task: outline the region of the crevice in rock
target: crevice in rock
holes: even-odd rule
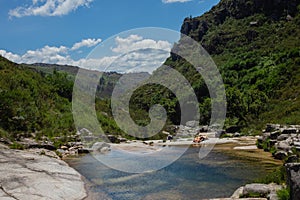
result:
[[[15,197],[11,194],[8,193],[2,186],[3,185],[0,185],[0,189],[8,196],[14,199],[19,200],[19,199]]]

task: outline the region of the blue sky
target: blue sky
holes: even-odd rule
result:
[[[63,64],[75,64],[80,65],[79,59],[84,59],[93,48],[110,37],[121,32],[136,28],[149,27],[160,27],[179,31],[184,18],[190,16],[198,16],[209,10],[212,6],[217,4],[220,0],[21,0],[0,0],[0,22],[1,26],[0,37],[0,54],[18,63],[26,63],[43,62]],[[145,39],[150,38],[140,37],[133,33],[136,37],[131,38],[131,42],[140,42]],[[120,41],[124,44],[132,45],[124,38],[119,37]]]

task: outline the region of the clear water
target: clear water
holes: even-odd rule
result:
[[[267,167],[258,162],[254,162],[246,158],[241,158],[235,157],[218,150],[212,150],[205,159],[199,160],[198,155],[198,148],[190,148],[182,157],[172,164],[158,171],[142,174],[131,174],[111,169],[102,164],[90,155],[88,155],[75,159],[68,160],[68,163],[83,175],[91,184],[89,188],[96,196],[104,193],[109,199],[118,200],[158,199],[200,199],[224,197],[230,196],[237,188],[262,176],[267,172]]]

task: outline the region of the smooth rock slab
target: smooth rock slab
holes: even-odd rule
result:
[[[67,165],[64,161],[52,158],[46,156],[42,156],[32,152],[14,150],[4,149],[0,149],[0,199],[3,200],[8,199],[31,200],[41,200],[45,199],[50,200],[80,200],[86,198],[86,193],[83,182],[79,173]]]

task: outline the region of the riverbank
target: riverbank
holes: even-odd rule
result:
[[[193,140],[195,138],[182,138],[175,140],[168,141],[158,140],[136,141],[138,140],[128,141],[124,143],[116,144],[110,144],[112,149],[117,149],[132,152],[146,153],[150,153],[154,151],[159,151],[163,148],[169,146],[195,146],[210,145],[214,145],[214,148],[226,150],[232,149],[231,150],[257,150],[256,144],[257,138],[253,136],[242,136],[244,137],[224,138],[217,138],[213,137],[206,140],[200,143],[194,143]]]
[[[5,199],[9,200],[22,199],[38,200],[42,199],[57,200],[80,200],[86,198],[87,195],[85,190],[85,186],[81,176],[77,171],[70,167],[69,167],[67,163],[57,158],[52,158],[41,154],[46,154],[45,149],[43,153],[38,153],[28,150],[15,150],[9,149],[5,146],[1,144],[0,149],[0,199]]]

